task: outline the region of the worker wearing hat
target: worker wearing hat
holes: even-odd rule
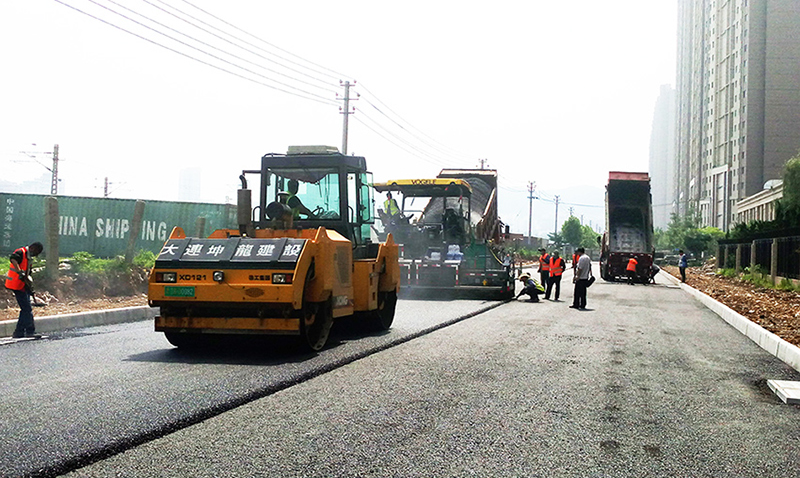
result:
[[[527,273],[524,273],[519,276],[518,280],[523,283],[523,288],[516,297],[516,299],[525,294],[530,296],[529,302],[539,302],[538,294],[544,293],[544,288],[539,284]]]

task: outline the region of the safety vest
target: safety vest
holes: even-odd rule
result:
[[[560,257],[556,258],[551,256],[550,260],[549,265],[550,276],[561,276],[565,268],[565,264],[564,259]]]
[[[531,278],[529,278],[526,282],[526,287],[531,287],[539,291],[539,292],[543,292],[545,291],[544,286],[539,284],[535,279]]]
[[[13,264],[10,265],[8,274],[8,278],[5,282],[5,287],[14,290],[23,290],[25,287],[25,283],[20,278],[20,271],[26,275],[30,275],[30,269],[28,247],[21,247],[13,252],[22,251],[22,261],[19,263],[20,269],[14,268]]]
[[[638,263],[638,261],[634,258],[630,258],[627,265],[627,271],[636,271],[636,267]]]
[[[550,261],[550,256],[546,253],[541,256],[540,256],[539,260],[540,266],[539,271],[549,271],[550,267],[549,263]]]
[[[393,199],[387,199],[384,203],[384,210],[389,216],[393,216],[399,213],[399,208],[397,204],[397,201]]]
[[[574,253],[572,257],[572,267],[574,268],[576,267],[580,256],[576,253]]]

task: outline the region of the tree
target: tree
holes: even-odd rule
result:
[[[581,241],[580,246],[589,249],[597,249],[599,246],[598,237],[599,239],[599,234],[595,231],[588,225],[583,225],[581,231]]]
[[[549,233],[548,238],[554,248],[558,250],[562,249],[565,243],[563,236],[559,233]]]
[[[699,227],[700,219],[698,214],[692,212],[682,217],[673,213],[667,231],[663,232],[657,239],[657,247],[661,248],[676,249],[683,249],[691,252],[695,254],[701,254],[715,248],[717,240],[725,237],[725,233],[716,227]]]
[[[672,248],[667,235],[666,231],[659,228],[654,228],[654,247],[658,250],[667,250]]]
[[[775,218],[771,221],[754,220],[746,224],[742,223],[738,224],[729,232],[728,237],[734,239],[747,239],[758,233],[765,233],[782,229],[800,227],[800,151],[794,157],[788,160],[784,167],[783,176],[783,189],[782,198],[775,202]]]
[[[570,216],[563,224],[561,230],[561,234],[564,242],[577,248],[581,246],[582,240],[582,227],[578,218],[574,216]]]
[[[785,209],[790,210],[800,210],[800,151],[798,155],[788,160],[784,168],[783,183],[783,195],[782,202]]]

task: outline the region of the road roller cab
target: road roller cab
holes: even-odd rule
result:
[[[217,334],[296,335],[304,347],[319,351],[325,344],[334,319],[353,315],[374,329],[387,330],[392,324],[399,285],[398,249],[390,235],[383,243],[376,242],[371,226],[374,221],[372,179],[363,157],[341,155],[333,148],[290,148],[289,154],[268,154],[262,157],[261,170],[245,170],[240,177],[243,186],[238,192],[238,228],[216,230],[206,238],[188,238],[180,228],[175,228],[159,254],[149,279],[149,300],[151,305],[160,307],[160,314],[155,320],[155,330],[164,332],[169,341],[176,346],[194,346]],[[253,208],[247,182],[255,176],[259,182],[259,203]]]

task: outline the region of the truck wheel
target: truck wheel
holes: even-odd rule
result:
[[[317,303],[304,301],[301,311],[300,331],[301,333],[301,343],[303,347],[311,351],[319,351],[325,346],[333,323],[332,306],[332,302],[330,298],[328,301]]]
[[[389,292],[378,292],[378,308],[371,313],[370,322],[371,328],[378,331],[384,331],[390,329],[394,318],[397,300],[397,295],[396,291],[391,291]]]

